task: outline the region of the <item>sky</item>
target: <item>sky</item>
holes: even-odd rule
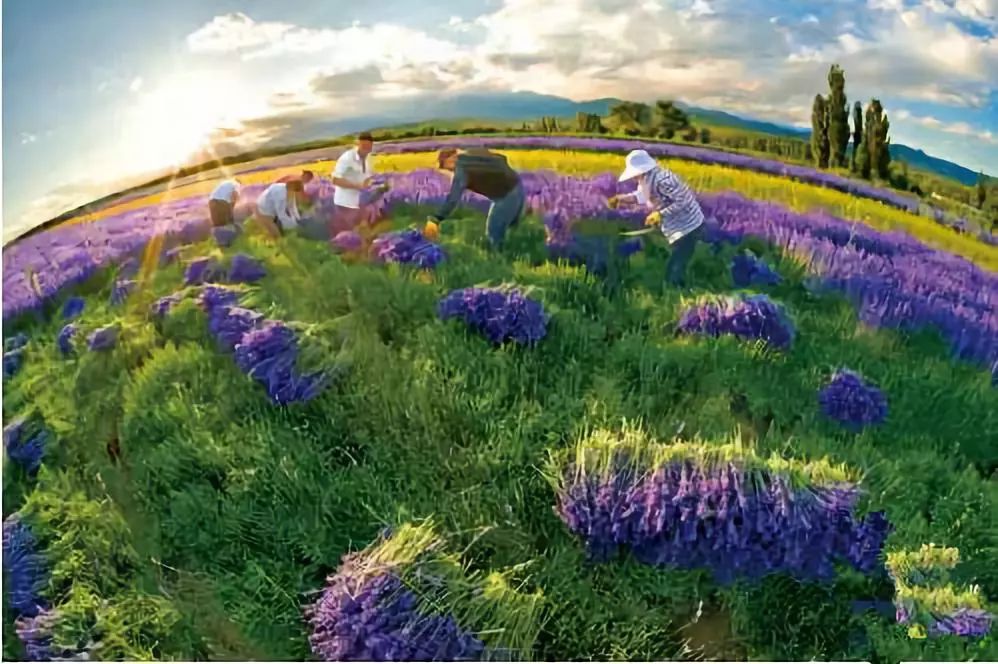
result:
[[[846,70],[848,102],[880,97],[891,121],[892,140],[985,172],[998,174],[998,0],[443,0],[355,2],[333,0],[4,0],[2,7],[2,130],[4,235],[165,171],[211,149],[247,149],[288,136],[302,123],[377,114],[378,105],[418,103],[421,96],[464,91],[532,91],[581,101],[611,96],[646,101],[665,97],[760,119],[807,127],[814,94],[827,91],[827,69],[834,61]]]

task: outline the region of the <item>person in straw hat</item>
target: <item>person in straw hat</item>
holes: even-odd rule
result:
[[[704,214],[693,192],[675,173],[661,166],[645,150],[634,150],[627,155],[624,170],[619,179],[620,183],[637,180],[637,189],[634,193],[610,197],[607,202],[610,207],[615,208],[622,204],[644,204],[653,209],[644,222],[646,226],[658,226],[671,246],[671,253],[666,266],[666,281],[670,286],[684,287],[687,266],[703,233]]]

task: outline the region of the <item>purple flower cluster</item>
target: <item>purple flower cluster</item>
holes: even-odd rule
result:
[[[749,252],[735,256],[731,265],[731,275],[736,286],[740,288],[746,288],[753,285],[776,285],[782,281],[782,277],[776,272],[764,261]]]
[[[834,563],[844,561],[866,574],[876,569],[885,539],[892,528],[882,513],[872,513],[860,520],[854,513],[859,494],[855,486],[846,483],[824,484],[795,489],[786,475],[759,468],[748,470],[732,462],[705,465],[693,460],[669,462],[651,470],[641,469],[625,456],[618,456],[607,472],[591,476],[570,464],[565,470],[556,510],[570,531],[584,539],[589,555],[596,560],[607,560],[625,546],[643,564],[709,569],[718,583],[727,584],[738,578],[754,579],[773,573],[786,573],[802,580],[828,580],[835,576]]]
[[[79,296],[72,296],[65,301],[62,310],[62,318],[65,320],[69,320],[77,318],[83,313],[85,306],[85,299]]]
[[[840,423],[848,429],[857,431],[866,426],[879,424],[885,421],[888,411],[887,401],[881,390],[867,381],[857,373],[848,369],[839,369],[830,382],[819,392],[818,399],[821,409],[825,416]]]
[[[355,252],[360,251],[363,247],[363,241],[360,235],[355,231],[341,231],[335,235],[331,241],[333,249],[345,252]]]
[[[10,607],[19,614],[25,616],[34,616],[46,606],[42,596],[47,584],[48,567],[43,557],[38,553],[36,540],[30,529],[17,514],[13,514],[3,521],[2,546],[3,554],[4,589],[8,592]]]
[[[212,235],[216,243],[220,247],[230,247],[238,236],[238,229],[234,226],[220,226],[212,229]]]
[[[768,346],[779,349],[788,349],[794,340],[795,330],[792,322],[782,306],[772,301],[765,295],[741,295],[703,298],[683,312],[677,326],[677,331],[684,334],[696,334],[717,337],[728,333],[742,339],[764,341]]]
[[[57,335],[56,344],[59,351],[64,357],[68,357],[74,353],[74,339],[79,330],[78,326],[72,322],[64,326]]]
[[[110,298],[110,305],[115,306],[122,304],[134,290],[136,286],[136,282],[133,280],[117,280],[113,288]]]
[[[228,276],[228,281],[235,283],[250,283],[258,281],[267,275],[267,271],[259,261],[252,257],[245,254],[236,254],[232,259]]]
[[[440,246],[425,239],[418,230],[410,229],[404,231],[389,233],[380,236],[373,241],[371,250],[375,259],[384,263],[410,264],[420,268],[431,269],[444,260],[445,255]]]
[[[154,317],[158,319],[164,318],[170,311],[173,307],[181,302],[184,296],[183,292],[178,292],[159,298],[153,303],[151,310]]]
[[[504,289],[472,287],[453,291],[438,302],[437,312],[440,320],[459,319],[497,345],[509,341],[525,345],[534,345],[546,335],[548,318],[540,303],[524,295],[516,289]]]
[[[364,564],[364,552],[346,556],[337,572],[329,577],[327,585],[318,601],[306,610],[312,632],[309,639],[313,653],[323,661],[473,661],[481,659],[485,651],[484,643],[474,635],[463,630],[451,615],[434,615],[424,611],[417,596],[400,580],[392,567],[381,565],[374,568]]]
[[[936,616],[934,622],[929,625],[929,635],[934,636],[951,635],[975,638],[986,636],[990,631],[994,619],[993,615],[982,609],[961,608],[948,615]]]
[[[96,329],[88,338],[88,346],[90,351],[106,351],[114,349],[117,344],[120,330],[117,325],[109,325]]]
[[[49,437],[47,432],[44,428],[32,425],[24,418],[18,418],[3,428],[3,441],[5,450],[9,458],[18,464],[30,475],[36,474],[41,465],[42,460]]]
[[[329,376],[324,371],[301,375],[296,368],[299,350],[295,333],[282,322],[267,320],[260,313],[237,306],[238,294],[224,287],[206,286],[200,297],[200,304],[209,316],[209,329],[224,352],[233,352],[237,366],[245,373],[264,385],[271,400],[280,405],[311,400],[317,396],[328,386]]]
[[[3,379],[11,378],[19,372],[23,364],[25,351],[25,347],[28,341],[28,337],[24,333],[19,333],[13,337],[6,339],[4,343],[3,364]]]
[[[235,361],[241,370],[264,385],[271,400],[281,405],[312,400],[328,386],[328,376],[323,372],[300,374],[296,368],[298,353],[297,339],[293,331],[280,321],[265,321],[260,326],[245,333],[235,348]]]
[[[189,286],[194,285],[200,285],[209,282],[221,282],[225,281],[226,275],[224,268],[215,258],[209,257],[203,257],[192,260],[187,266],[184,277],[185,284]]]

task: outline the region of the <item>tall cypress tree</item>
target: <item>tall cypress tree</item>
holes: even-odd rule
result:
[[[976,194],[977,208],[984,210],[984,205],[988,197],[985,177],[983,171],[981,171],[978,178]]]
[[[858,169],[857,160],[863,144],[863,116],[862,105],[860,101],[856,101],[853,110],[853,145],[851,165],[851,170],[855,173]]]
[[[889,148],[889,132],[890,124],[879,99],[872,99],[867,108],[865,133],[870,170],[875,170],[880,178],[888,179],[891,158]]]
[[[828,132],[828,113],[826,99],[818,93],[815,98],[812,110],[812,133],[811,137],[812,151],[818,168],[828,168],[829,162],[830,146]]]
[[[845,91],[845,80],[844,71],[837,65],[832,65],[828,75],[828,80],[830,92],[827,99],[828,113],[828,137],[830,145],[830,162],[832,166],[843,168],[847,166],[846,158],[849,139],[849,113]]]

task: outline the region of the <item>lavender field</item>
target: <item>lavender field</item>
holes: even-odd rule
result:
[[[697,192],[707,222],[683,291],[662,284],[669,247],[656,235],[622,238],[620,232],[641,228],[646,211],[609,209],[607,198],[628,190],[610,173],[582,178],[544,169],[522,172],[528,212],[500,252],[488,250],[483,231],[488,202],[470,193],[436,239],[418,231],[449,190],[448,178],[432,169],[380,175],[389,191],[374,203],[378,224],[355,233],[323,234],[332,209],[332,184],[324,177],[306,187],[316,203],[302,231],[271,240],[248,227],[212,231],[202,195],[43,231],[4,248],[4,655],[29,659],[522,660],[658,659],[995,660],[998,648],[992,628],[998,585],[998,274],[899,231],[885,233],[824,211],[801,212],[739,191]],[[652,154],[767,173],[911,210],[907,198],[822,172],[664,142]],[[515,147],[614,152],[630,149],[629,141],[523,138]],[[245,220],[263,185],[246,186],[235,218]],[[427,151],[440,142],[383,145],[384,153]],[[511,138],[474,142],[509,147]]]

